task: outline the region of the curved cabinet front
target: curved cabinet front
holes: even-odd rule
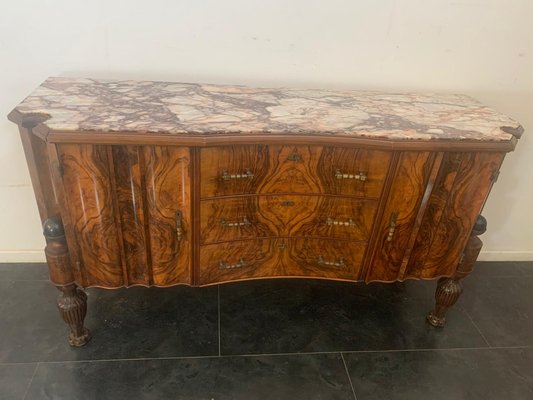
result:
[[[308,277],[353,280],[358,280],[362,261],[366,246],[366,242],[355,242],[336,240],[304,239],[292,239],[278,238],[276,239],[257,239],[230,242],[203,246],[200,253],[200,265],[199,284],[203,285],[207,284],[247,279],[281,277]]]
[[[63,219],[72,226],[71,248],[75,258],[74,263],[82,286],[116,287],[135,285],[146,285],[167,286],[180,283],[192,284],[192,238],[190,182],[190,152],[186,147],[73,145],[59,145],[58,151],[65,197],[65,208],[67,212]]]
[[[311,277],[348,280],[387,281],[452,275],[503,157],[503,153],[451,153],[420,151],[388,152],[355,147],[256,145],[192,148],[176,146],[152,146],[61,144],[56,146],[61,172],[65,228],[76,281],[81,286],[118,287],[136,285],[170,286],[177,284],[201,285],[244,279],[275,277]]]

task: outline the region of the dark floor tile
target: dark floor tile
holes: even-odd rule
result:
[[[491,346],[533,346],[533,277],[502,278],[488,279],[466,279],[464,285],[465,289],[462,298],[462,305],[487,339]]]
[[[5,400],[22,400],[25,394],[37,364],[16,364],[14,365],[0,365],[0,399]]]
[[[416,400],[420,399],[445,400],[502,400],[524,400],[533,398],[533,349],[521,350],[449,350],[405,352],[353,353],[344,355],[355,391],[358,400]]]
[[[533,276],[533,262],[509,262],[485,261],[487,262],[477,261],[474,270],[471,276],[475,279],[478,277],[510,277]]]
[[[458,306],[450,312],[447,326],[443,329],[434,328],[425,321],[426,313],[433,307],[433,293],[436,282],[409,282],[393,284],[354,284],[305,280],[276,280],[233,284],[220,287],[221,319],[221,354],[246,354],[364,350],[458,347],[481,347],[487,345],[466,314]]]
[[[84,348],[72,349],[67,342],[67,327],[58,314],[55,303],[58,292],[50,283],[37,281],[19,281],[4,289],[0,294],[5,304],[0,304],[3,310],[0,326],[0,362],[21,362],[150,357],[205,355],[218,355],[218,312],[216,287],[195,289],[183,286],[163,289],[132,288],[116,290],[89,289],[89,307],[86,324],[93,334],[93,340]]]
[[[258,357],[209,358],[195,359],[134,361],[97,362],[56,364],[44,364],[40,365],[29,391],[27,399],[92,399],[189,399],[215,400],[236,399],[250,400],[287,399],[295,400],[300,399],[353,399],[351,388],[340,355],[313,355]]]
[[[525,276],[533,277],[533,261],[530,261],[526,262],[520,262],[518,263],[520,268],[524,273]]]
[[[8,303],[9,299],[8,292],[9,294],[11,290],[15,283],[14,281],[1,281],[0,279],[0,309],[1,311],[3,305]]]
[[[0,263],[0,281],[9,280],[48,280],[49,278],[47,265],[44,263]]]

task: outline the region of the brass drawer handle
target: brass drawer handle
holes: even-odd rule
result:
[[[247,264],[243,258],[241,256],[240,261],[234,264],[230,264],[225,261],[219,261],[219,269],[232,269],[241,268],[247,266]]]
[[[397,226],[398,211],[397,213],[396,211],[392,213],[390,219],[389,228],[387,237],[386,241],[391,242],[395,233]]]
[[[245,168],[245,173],[239,174],[231,174],[227,172],[229,171],[224,170],[221,176],[224,181],[232,180],[245,179],[251,179],[254,177],[254,173],[248,168]]]
[[[241,220],[243,221],[235,221],[231,222],[223,220],[222,219],[221,224],[224,228],[237,227],[245,226],[249,226],[252,224],[250,220],[246,217],[245,217]]]
[[[176,230],[176,241],[180,241],[184,239],[184,231],[182,225],[182,213],[179,209],[175,212]]]
[[[331,266],[335,267],[346,268],[347,266],[343,258],[339,258],[339,260],[337,261],[328,261],[324,260],[322,256],[319,256],[317,261],[318,265],[323,266]]]
[[[357,180],[364,182],[368,179],[368,176],[366,172],[361,171],[355,174],[342,173],[338,168],[335,173],[335,177],[340,180],[340,179],[344,179]]]
[[[326,225],[331,226],[354,226],[356,225],[352,219],[353,218],[350,218],[346,221],[342,221],[334,219],[330,217],[329,216],[326,220]]]

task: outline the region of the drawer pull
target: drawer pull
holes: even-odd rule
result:
[[[394,234],[396,230],[397,224],[398,212],[393,212],[391,215],[390,220],[388,233],[386,241],[391,242],[393,239]]]
[[[176,240],[179,241],[183,240],[184,237],[184,233],[182,225],[182,213],[179,209],[175,212],[176,230]]]
[[[225,261],[220,261],[219,264],[219,269],[232,269],[241,268],[247,266],[247,264],[241,256],[240,261],[234,264],[230,264]]]
[[[317,261],[318,265],[323,266],[330,266],[344,268],[347,266],[343,258],[339,258],[339,260],[337,261],[328,261],[324,260],[322,256],[319,256]]]
[[[249,226],[252,224],[250,220],[246,217],[245,217],[241,220],[243,221],[235,221],[231,222],[223,220],[221,221],[221,225],[225,228],[236,227]]]
[[[222,174],[222,179],[225,181],[231,180],[246,179],[252,179],[254,176],[253,172],[248,168],[245,168],[245,173],[239,174],[231,174],[227,172],[229,171],[223,171]]]
[[[342,221],[336,220],[332,218],[328,217],[326,221],[326,224],[329,226],[354,226],[356,225],[352,219],[353,218],[349,218],[347,221]]]
[[[291,207],[295,205],[295,202],[290,200],[285,200],[287,201],[282,201],[281,204],[283,207]]]
[[[344,179],[357,180],[364,182],[368,179],[367,173],[365,172],[359,172],[355,174],[342,173],[339,169],[337,169],[335,175],[336,178],[340,180],[340,179]]]

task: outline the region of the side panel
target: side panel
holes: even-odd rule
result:
[[[405,278],[430,278],[446,275],[451,276],[455,270],[476,219],[480,212],[492,185],[494,173],[498,170],[504,158],[505,153],[446,153],[424,216],[407,268]]]

